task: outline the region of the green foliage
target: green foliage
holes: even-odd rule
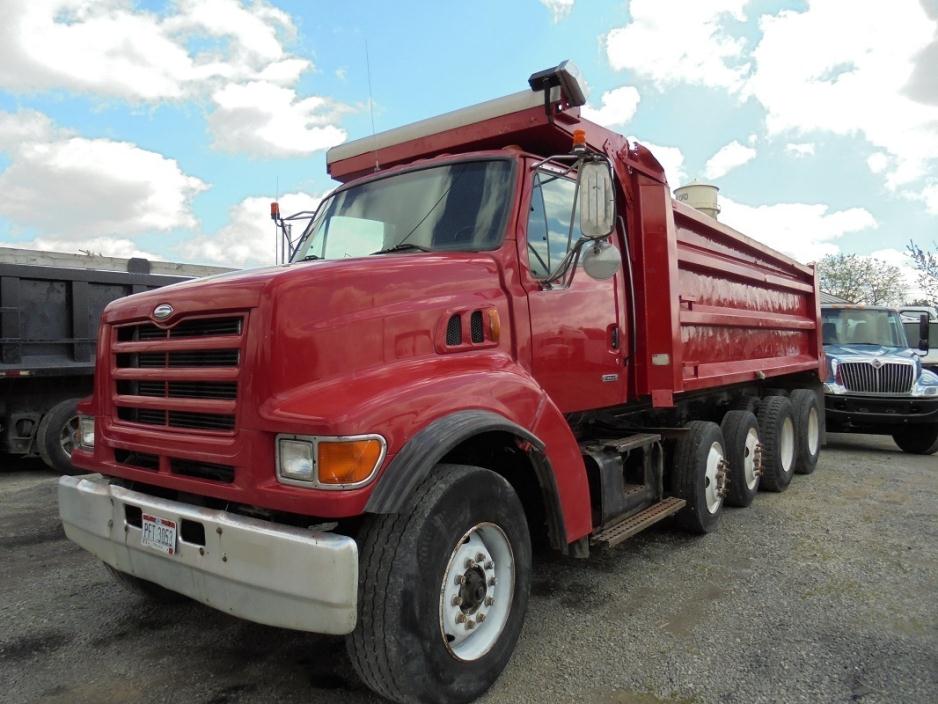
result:
[[[854,254],[826,255],[818,264],[818,268],[822,290],[852,302],[873,305],[899,305],[905,297],[905,284],[901,270],[895,266],[879,260]]]
[[[929,251],[910,241],[907,247],[907,253],[912,259],[917,272],[919,285],[931,302],[925,305],[932,305],[938,302],[938,245],[935,245],[935,252]]]

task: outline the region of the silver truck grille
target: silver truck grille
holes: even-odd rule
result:
[[[914,366],[910,363],[887,362],[878,367],[872,362],[846,362],[840,364],[839,369],[844,385],[848,391],[860,393],[883,394],[905,394],[910,392],[914,379]]]

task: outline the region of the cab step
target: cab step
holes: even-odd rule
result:
[[[673,497],[669,497],[621,521],[607,527],[592,536],[590,542],[594,545],[609,547],[615,546],[652,525],[676,513],[686,505],[686,500]]]

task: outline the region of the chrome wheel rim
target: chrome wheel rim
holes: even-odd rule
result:
[[[756,473],[755,461],[757,448],[759,443],[758,433],[756,428],[750,428],[747,434],[744,445],[744,457],[743,461],[744,473],[744,480],[749,491],[755,490],[759,479]]]
[[[720,490],[718,477],[724,457],[723,449],[720,443],[713,442],[708,452],[706,461],[705,480],[705,496],[708,512],[712,514],[717,512],[723,500],[723,496]]]
[[[458,660],[467,661],[477,660],[489,652],[498,640],[508,620],[511,608],[515,579],[514,557],[509,540],[503,530],[493,523],[479,523],[465,533],[456,544],[447,565],[440,590],[439,617],[441,635],[448,652]]]
[[[780,456],[782,468],[785,473],[790,472],[792,468],[794,457],[794,437],[795,437],[793,421],[789,418],[785,418],[782,425],[780,436]]]
[[[60,430],[59,437],[59,442],[63,451],[70,457],[74,448],[78,444],[79,420],[77,414],[67,420]]]

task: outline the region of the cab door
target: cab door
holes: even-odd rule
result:
[[[526,239],[521,246],[522,275],[528,298],[531,332],[532,374],[562,411],[567,413],[617,405],[625,400],[626,376],[623,363],[624,330],[620,320],[622,307],[622,271],[607,280],[595,280],[579,265],[569,286],[560,283],[547,283],[546,279],[557,271],[564,257],[580,237],[579,214],[575,207],[575,181],[546,169],[531,173]],[[574,224],[571,234],[570,226],[571,216]]]

